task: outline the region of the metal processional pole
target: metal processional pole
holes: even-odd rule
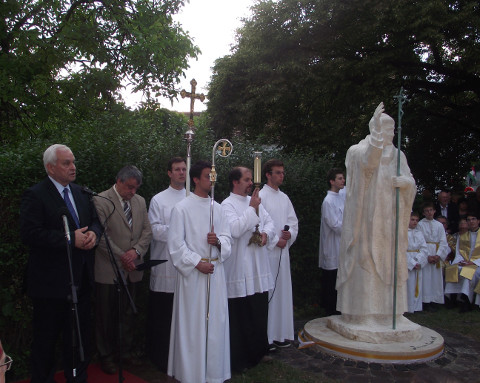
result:
[[[392,325],[393,329],[396,329],[396,311],[397,289],[397,268],[399,237],[399,205],[400,191],[399,187],[396,187],[396,205],[395,248],[394,271],[393,296],[393,323]],[[401,154],[401,123],[402,117],[404,113],[402,107],[405,100],[405,97],[403,93],[403,86],[398,95],[393,97],[398,100],[398,106],[397,143],[397,177],[400,176]]]
[[[225,139],[219,139],[214,145],[212,151],[212,166],[210,174],[211,189],[210,198],[211,196],[210,207],[210,232],[214,232],[214,192],[215,184],[217,177],[215,166],[215,155],[218,153],[222,157],[226,157],[230,156],[233,150],[233,146],[229,140]],[[208,354],[208,341],[210,298],[210,274],[207,274],[206,311],[206,343],[205,364],[205,368],[207,368]],[[210,245],[209,255],[208,262],[211,263],[213,245]],[[222,146],[218,147],[221,142]]]
[[[191,92],[187,92],[184,88],[180,93],[182,98],[186,97],[190,98],[190,112],[188,124],[188,129],[184,135],[184,139],[187,143],[187,154],[186,163],[187,167],[186,184],[186,195],[188,196],[190,193],[190,180],[189,173],[191,165],[191,145],[194,139],[194,128],[195,130],[193,116],[194,118],[194,105],[195,99],[199,99],[202,103],[205,99],[204,93],[198,94],[195,93],[197,83],[195,79],[192,79],[190,83],[191,85]]]

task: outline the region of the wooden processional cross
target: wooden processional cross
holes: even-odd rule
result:
[[[191,85],[191,92],[188,92],[184,90],[186,89],[181,90],[180,94],[182,98],[190,97],[190,115],[189,119],[188,124],[191,128],[193,127],[194,105],[195,99],[199,99],[202,103],[205,99],[205,95],[203,93],[199,94],[195,93],[197,83],[195,79],[192,79],[190,83]]]

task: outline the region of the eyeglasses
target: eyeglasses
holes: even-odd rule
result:
[[[13,361],[13,359],[9,356],[5,354],[5,362],[2,364],[0,364],[0,368],[6,366],[6,371],[9,371],[11,368]]]
[[[270,174],[280,175],[284,175],[284,177],[286,173],[284,172],[286,171],[271,171]]]

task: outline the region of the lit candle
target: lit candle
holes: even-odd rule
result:
[[[261,183],[261,156],[262,152],[254,152],[255,159],[254,160],[254,184],[256,185],[260,185]]]

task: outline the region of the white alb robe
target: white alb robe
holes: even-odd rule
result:
[[[408,228],[408,234],[407,263],[408,271],[407,290],[408,312],[412,313],[416,311],[422,311],[422,270],[428,263],[427,258],[428,252],[428,248],[422,233],[418,228],[412,229]],[[413,269],[418,264],[420,265],[420,269]],[[415,298],[415,293],[418,288],[418,294]]]
[[[446,238],[445,230],[442,224],[434,219],[430,220],[423,218],[418,224],[418,229],[422,231],[428,248],[428,255],[438,255],[443,262],[450,251]],[[428,263],[422,270],[423,303],[430,303],[432,302],[442,304],[444,303],[444,292],[442,268],[434,264]]]
[[[339,251],[345,201],[345,193],[340,194],[329,190],[322,204],[321,213],[321,220],[319,246],[319,267],[326,270],[333,270],[338,269],[338,265]]]
[[[468,297],[471,303],[473,302],[474,291],[478,278],[473,278],[470,280],[460,275],[458,277],[458,282],[456,283],[447,282],[445,286],[445,294],[459,294],[463,293]],[[478,233],[479,231],[475,232],[469,232],[470,242],[470,249],[469,260],[471,260],[472,255],[473,251],[475,250],[477,239]],[[462,256],[460,252],[460,236],[458,236],[456,247],[456,258],[452,261],[452,265],[460,262],[465,260]],[[480,259],[476,259],[472,261],[475,265],[480,266]],[[462,266],[458,266],[459,275],[462,268]]]
[[[167,189],[155,195],[151,200],[148,213],[153,235],[150,248],[150,259],[155,260],[166,260],[168,261],[152,268],[150,278],[150,290],[157,292],[174,293],[175,281],[177,272],[169,256],[167,244],[169,225],[170,223],[171,211],[175,205],[186,197],[186,192],[185,188],[178,190],[170,186]]]
[[[289,250],[290,246],[295,242],[298,232],[298,220],[291,202],[287,195],[280,190],[276,190],[265,184],[259,194],[262,202],[261,203],[273,220],[275,227],[275,236],[267,245],[267,249],[269,253],[270,268],[274,282],[274,290],[269,292],[270,298],[268,320],[268,336],[269,344],[276,340],[281,342],[287,339],[294,340],[293,301]],[[291,237],[284,249],[279,249],[276,245],[281,236],[281,232],[284,228],[288,224]]]
[[[233,241],[231,255],[224,263],[228,295],[228,298],[235,298],[248,296],[267,291],[273,289],[273,279],[271,274],[268,253],[265,246],[261,247],[255,244],[248,244],[256,225],[259,224],[259,231],[267,234],[268,238],[274,238],[275,234],[275,228],[272,220],[261,204],[259,207],[259,216],[257,216],[255,209],[249,205],[251,197],[230,193],[230,196],[225,199],[221,204],[225,215],[230,225],[231,234]]]
[[[210,230],[210,197],[203,198],[193,194],[176,204],[172,211],[168,241],[168,247],[172,261],[178,272],[174,298],[168,365],[168,374],[185,383],[220,383],[231,378],[230,361],[229,323],[227,296],[223,263],[231,254],[231,238],[228,225],[219,204],[214,201],[214,230],[221,242],[221,252],[214,246],[207,245],[207,234]],[[214,273],[210,275],[210,292],[208,332],[208,343],[206,337],[207,297],[207,275],[200,272],[195,267],[201,260],[209,257],[210,248],[212,261],[215,267]]]

